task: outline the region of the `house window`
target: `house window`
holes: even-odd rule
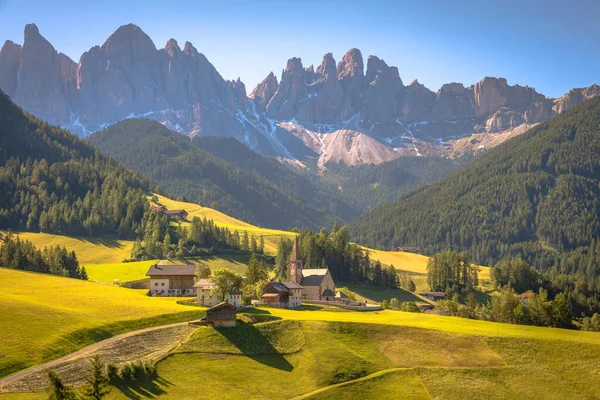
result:
[[[158,282],[155,282],[155,286],[158,286]]]
[[[162,281],[161,286],[164,286],[164,282],[163,283]]]

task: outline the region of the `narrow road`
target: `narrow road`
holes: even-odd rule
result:
[[[324,387],[315,390],[293,398],[290,400],[299,400],[306,399],[315,395],[331,389],[362,381],[367,380],[381,376],[392,372],[404,370],[410,370],[415,368],[391,368],[382,370],[376,372],[359,378],[347,381],[342,382]]]
[[[0,389],[5,385],[29,375],[40,371],[83,356],[93,352],[102,347],[117,341],[143,333],[188,324],[188,322],[168,324],[129,332],[117,335],[98,342],[55,360],[39,365],[20,371],[14,374],[0,379]]]

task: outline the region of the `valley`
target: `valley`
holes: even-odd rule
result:
[[[432,4],[409,0],[402,2],[302,2],[298,8],[281,1],[160,2],[42,2],[0,1],[0,127],[0,400],[311,399],[536,399],[600,399],[600,87],[597,83],[600,57],[595,51],[600,6],[589,2],[545,5],[509,0],[502,4],[449,0]]]

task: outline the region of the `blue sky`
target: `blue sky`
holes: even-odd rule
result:
[[[300,56],[305,66],[320,63],[323,55],[331,51],[337,62],[352,47],[360,48],[365,59],[372,53],[398,68],[405,85],[415,78],[434,91],[446,82],[459,82],[470,85],[487,76],[503,76],[512,84],[529,85],[548,96],[560,96],[573,87],[581,87],[600,82],[600,1],[563,1],[548,0],[376,1],[178,1],[174,0],[114,1],[55,0],[51,1],[0,0],[0,40],[9,39],[22,44],[24,24],[35,22],[42,33],[57,49],[77,61],[82,53],[94,45],[102,44],[121,24],[134,23],[140,26],[160,49],[172,36],[182,45],[188,40],[212,62],[226,80],[241,77],[249,91],[272,70],[279,76],[289,57]]]

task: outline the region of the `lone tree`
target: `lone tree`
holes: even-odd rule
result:
[[[197,267],[196,271],[198,279],[206,279],[210,278],[211,274],[211,271],[209,266],[201,262],[197,265]]]
[[[253,252],[249,261],[248,266],[246,272],[246,279],[247,283],[253,284],[260,281],[264,281],[268,279],[268,272],[266,263],[262,259],[258,259]]]
[[[76,400],[77,396],[70,387],[64,384],[61,379],[54,371],[48,370],[47,374],[49,382],[49,392],[50,390],[49,400]]]
[[[99,400],[104,398],[110,392],[109,385],[109,378],[106,369],[105,364],[101,362],[99,356],[95,355],[91,360],[91,374],[85,378],[89,386],[85,391],[85,396],[90,399]]]
[[[213,271],[211,275],[211,279],[214,283],[216,285],[216,289],[219,294],[221,301],[225,301],[226,295],[232,292],[236,291],[240,291],[243,282],[243,278],[240,274],[228,269],[224,268],[220,268]]]

